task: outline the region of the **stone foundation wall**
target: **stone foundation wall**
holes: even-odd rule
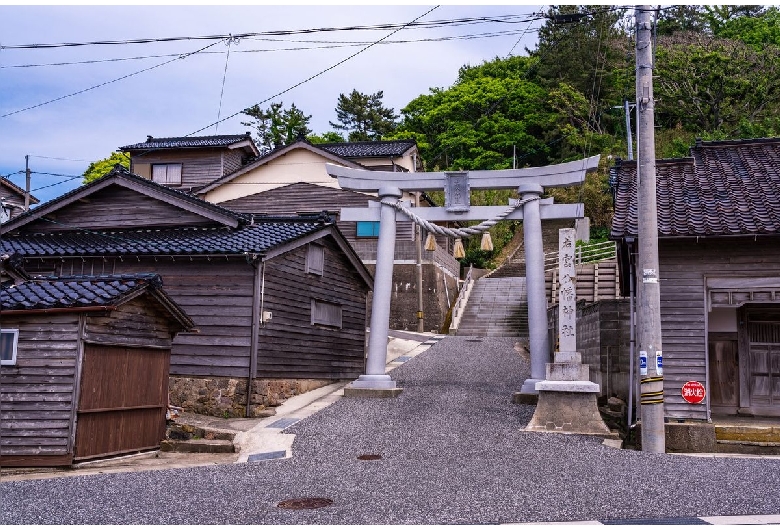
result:
[[[169,377],[170,404],[192,413],[223,417],[242,417],[246,416],[247,378],[224,378]],[[294,380],[284,379],[255,379],[253,383],[250,417],[270,416],[275,414],[275,408],[291,397],[331,384],[332,380],[299,379]]]

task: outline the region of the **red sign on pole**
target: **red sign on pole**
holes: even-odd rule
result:
[[[706,394],[705,388],[699,381],[687,381],[682,387],[681,393],[684,400],[693,404],[698,404],[704,401]]]

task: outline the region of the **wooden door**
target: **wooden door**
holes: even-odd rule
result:
[[[170,350],[134,348],[111,346],[86,345],[83,360],[74,456],[75,460],[119,454],[158,447],[165,434],[165,416],[168,398],[168,381],[170,357]]]
[[[755,308],[747,311],[748,364],[747,369],[747,377],[750,406],[753,413],[771,415],[780,415],[780,310]]]
[[[710,403],[713,409],[718,409],[717,412],[732,414],[736,413],[739,405],[739,381],[738,344],[737,333],[713,333],[709,334],[708,348],[709,356],[710,390]]]

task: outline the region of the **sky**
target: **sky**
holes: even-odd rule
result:
[[[33,195],[44,203],[82,184],[80,177],[91,161],[105,158],[121,146],[145,141],[148,134],[157,137],[243,133],[249,130],[240,111],[258,102],[265,109],[273,102],[293,103],[311,117],[310,127],[316,134],[332,130],[328,121],[336,121],[335,108],[339,94],[357,90],[368,95],[383,90],[383,103],[397,112],[409,102],[434,87],[451,87],[462,65],[476,65],[495,58],[526,54],[525,48],[535,49],[539,20],[530,21],[543,5],[407,5],[387,6],[333,5],[328,6],[270,5],[194,6],[0,5],[0,174],[24,188],[25,157],[29,155]],[[227,43],[227,39],[188,39],[164,42],[22,48],[18,46],[229,35],[393,24],[401,26],[417,19],[422,22],[515,15],[510,22],[485,22],[441,27],[310,32],[287,35],[246,37]]]

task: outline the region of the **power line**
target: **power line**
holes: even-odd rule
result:
[[[279,42],[295,42],[313,44],[323,44],[316,46],[303,46],[246,50],[234,50],[230,53],[267,53],[293,51],[302,51],[332,49],[363,46],[368,45],[372,41],[344,41],[298,40],[290,41],[278,39],[259,39],[264,41]],[[381,42],[381,45],[455,41],[460,40],[472,40],[484,38],[491,38],[509,36],[520,34],[521,36],[538,31],[538,28],[531,29],[527,28],[523,30],[506,30],[453,36],[437,37],[418,39],[392,40]],[[161,54],[77,61],[66,61],[51,63],[23,64],[0,66],[0,69],[49,67],[59,66],[83,65],[173,57],[178,57],[182,54]],[[203,51],[199,55],[221,54],[223,52],[209,51]]]
[[[36,108],[87,92],[140,74],[152,70],[179,60],[187,58],[202,51],[218,44],[220,42],[216,42],[190,53],[184,54],[168,61],[131,73],[112,80],[101,83],[85,89],[37,104],[1,115],[0,118],[4,118],[19,113]]]
[[[517,23],[528,22],[527,17],[536,15],[501,15],[492,17],[473,17],[422,22],[382,24],[377,25],[315,28],[292,30],[279,30],[221,35],[191,36],[93,41],[83,42],[49,43],[40,43],[13,45],[0,45],[0,49],[46,49],[68,47],[77,47],[97,45],[121,45],[200,40],[224,40],[228,38],[236,38],[241,39],[266,36],[280,36],[351,31],[396,30],[414,28],[452,27],[485,23]]]
[[[261,105],[278,97],[320,76],[329,71],[334,69],[366,51],[372,47],[387,39],[391,36],[405,28],[407,26],[403,26],[396,29],[384,37],[372,43],[342,60],[299,82],[282,91],[259,102],[255,105]],[[218,123],[232,118],[243,113],[243,109],[214,123],[212,123],[185,136],[191,136],[203,131]],[[421,18],[427,15],[439,7],[438,4],[418,17],[408,24],[412,24]]]

